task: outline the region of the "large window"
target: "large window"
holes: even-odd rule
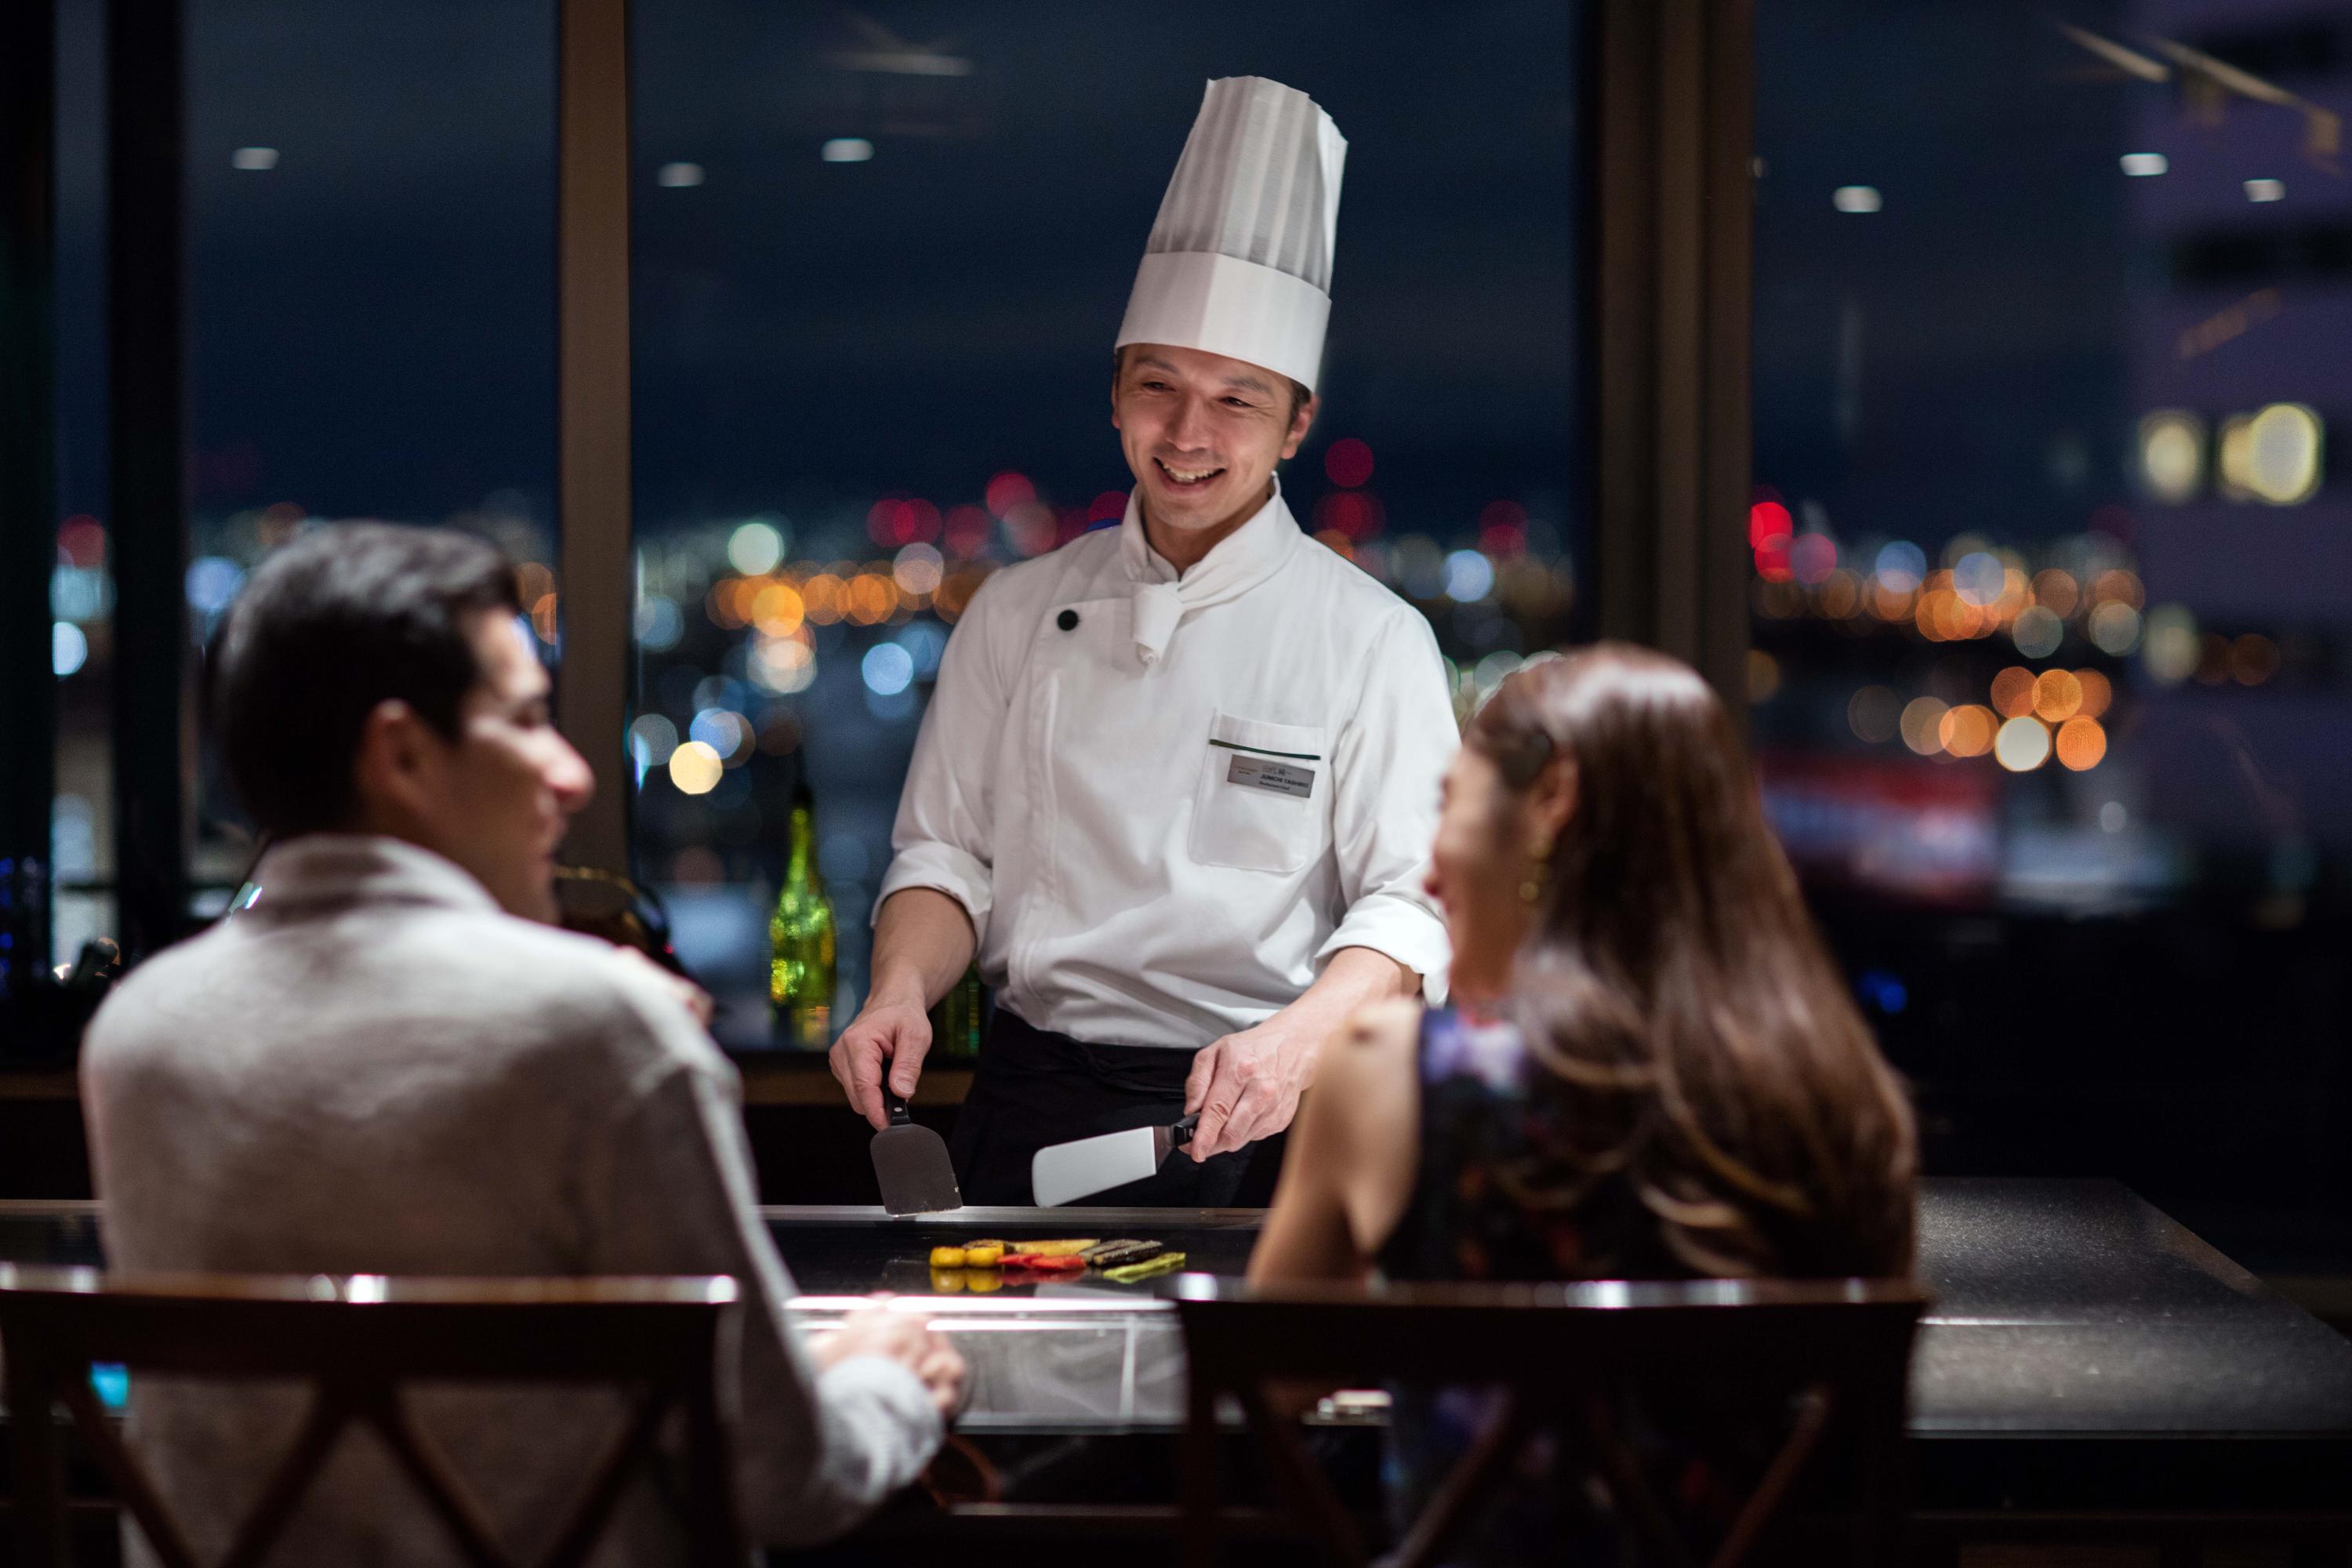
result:
[[[50,567],[51,673],[59,684],[50,851],[53,963],[69,963],[89,938],[118,935],[116,688],[161,688],[192,733],[200,651],[250,566],[314,519],[368,517],[471,526],[509,548],[542,596],[554,591],[554,5],[548,0],[352,8],[271,0],[194,0],[184,10],[184,272],[161,276],[165,292],[183,294],[186,337],[186,632],[178,668],[121,668],[115,603],[131,573],[178,570],[121,554],[113,519],[110,417],[107,26],[101,0],[58,0],[56,63],[56,552]],[[190,921],[220,912],[254,851],[252,836],[208,752],[185,778],[159,778],[184,807],[182,854]]]
[[[2339,118],[2352,108],[2352,24],[2340,6],[2124,0],[2056,7],[1799,0],[1759,9],[1753,712],[1770,807],[1896,1058],[1917,1077],[1943,1168],[2118,1173],[2261,1256],[2257,1214],[2326,1206],[2343,1219],[2342,951],[2352,854],[2352,695],[2345,689],[2346,583],[2352,580],[2352,478],[2330,451],[2352,417],[2352,208]]]
[[[552,0],[354,7],[200,0],[189,7],[188,251],[193,466],[187,598],[195,640],[204,640],[248,567],[313,519],[371,518],[464,526],[492,538],[519,561],[530,604],[554,595],[554,10]],[[191,880],[198,915],[223,908],[252,847],[224,782],[207,759],[197,792]],[[551,605],[535,619],[551,656],[556,625]]]
[[[59,683],[54,795],[51,807],[52,963],[70,963],[87,940],[116,933],[111,805],[113,760],[108,710],[108,685],[112,670],[112,584],[103,522],[108,491],[105,394],[103,5],[82,0],[58,6],[56,143],[56,295],[58,551],[51,576],[52,672]],[[5,670],[0,679],[37,679],[34,672]]]
[[[863,993],[869,908],[916,730],[950,623],[984,574],[1118,518],[1129,481],[1107,417],[1113,337],[1146,236],[1209,77],[1266,74],[1312,93],[1349,137],[1323,417],[1282,482],[1304,524],[1428,611],[1466,695],[1568,634],[1578,578],[1576,6],[1332,4],[1167,12],[1085,5],[775,6],[696,0],[636,12],[635,238],[638,681],[632,722],[637,869],[668,901],[680,952],[720,997],[720,1037],[737,1047],[768,1044],[766,904],[779,883],[793,792],[814,796],[817,857],[840,921],[838,1022]]]

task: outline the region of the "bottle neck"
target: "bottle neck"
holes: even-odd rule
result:
[[[791,814],[789,834],[789,855],[786,879],[788,883],[803,883],[809,879],[811,850],[813,837],[813,815],[807,806],[796,806]]]

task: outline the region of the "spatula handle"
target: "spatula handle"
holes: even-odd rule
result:
[[[1197,1128],[1200,1113],[1196,1111],[1187,1115],[1172,1124],[1170,1130],[1171,1147],[1181,1148],[1189,1144]]]
[[[911,1125],[911,1114],[907,1101],[893,1091],[886,1084],[882,1091],[890,1125],[894,1127]]]

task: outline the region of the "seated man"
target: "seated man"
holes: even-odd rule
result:
[[[838,1533],[917,1475],[938,1446],[964,1374],[955,1352],[903,1315],[863,1314],[830,1337],[808,1340],[786,1318],[792,1282],[761,1220],[740,1117],[740,1081],[667,974],[603,942],[551,928],[553,851],[593,785],[588,767],[550,724],[547,679],[519,621],[510,566],[493,548],[457,532],[369,524],[323,528],[288,545],[256,572],[230,616],[215,658],[214,714],[234,784],[270,840],[252,906],[133,971],[95,1019],[86,1044],[83,1092],[111,1264],[121,1270],[479,1276],[730,1274],[742,1282],[746,1304],[720,1394],[733,1424],[740,1510],[759,1539],[792,1545]],[[419,1417],[524,1557],[541,1554],[614,1427],[618,1400],[574,1392],[441,1392],[417,1401]],[[291,1437],[301,1406],[274,1391],[226,1393],[143,1383],[133,1399],[135,1436],[200,1556],[217,1558]],[[276,1557],[299,1563],[446,1563],[451,1544],[371,1436],[348,1435]],[[641,1482],[602,1562],[673,1559],[683,1542],[670,1514]]]

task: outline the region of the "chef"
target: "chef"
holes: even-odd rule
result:
[[[998,1002],[951,1151],[967,1204],[1030,1204],[1031,1156],[1040,1146],[1199,1115],[1195,1136],[1153,1176],[1087,1201],[1213,1207],[1233,1202],[1254,1143],[1286,1128],[1325,1043],[1356,1009],[1380,999],[1442,988],[1449,957],[1444,929],[1421,884],[1443,771],[1458,742],[1441,658],[1421,614],[1298,528],[1276,474],[1316,418],[1345,140],[1307,95],[1266,79],[1213,80],[1160,208],[1117,339],[1111,419],[1136,481],[1122,522],[992,576],[956,626],[918,741],[877,905],[870,993],[830,1057],[853,1108],[886,1126],[884,1092],[912,1094],[931,1039],[925,1014],[976,959]]]

